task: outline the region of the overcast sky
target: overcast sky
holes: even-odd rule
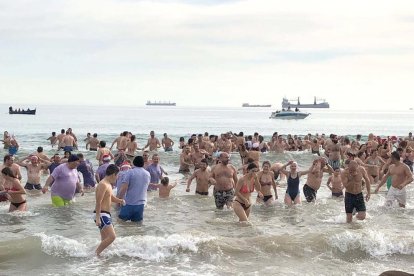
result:
[[[243,102],[279,105],[283,97],[293,98],[300,96],[303,102],[313,102],[313,96],[327,99],[334,109],[407,109],[414,106],[414,0],[360,1],[309,0],[297,1],[262,0],[242,1],[220,0],[155,1],[121,0],[52,0],[0,1],[0,94],[2,103],[49,104],[73,104],[144,105],[147,100],[171,100],[182,106],[240,106]]]

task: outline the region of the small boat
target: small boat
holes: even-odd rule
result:
[[[163,101],[158,101],[158,102],[156,101],[152,102],[148,100],[146,104],[146,105],[151,106],[176,106],[176,104],[177,103],[173,102],[167,101],[169,102]]]
[[[242,107],[271,107],[271,105],[258,105],[260,104],[255,105],[255,104],[244,103],[243,102]]]
[[[304,119],[310,115],[310,113],[300,112],[299,110],[297,111],[287,110],[284,110],[280,111],[272,112],[270,117],[268,118],[275,119]]]
[[[316,97],[314,97],[314,103],[312,104],[302,104],[300,103],[300,99],[298,96],[297,103],[297,104],[294,103],[285,98],[283,98],[282,104],[282,108],[330,108],[329,103],[324,100],[321,101],[323,102],[317,103]]]
[[[9,114],[16,114],[31,115],[35,115],[36,113],[36,108],[32,110],[28,108],[27,110],[21,109],[20,108],[18,109],[13,110],[12,106],[10,106],[9,109]]]

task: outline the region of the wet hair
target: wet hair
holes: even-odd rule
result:
[[[12,159],[13,156],[9,154],[8,154],[4,156],[4,162],[5,162]]]
[[[38,153],[43,152],[43,147],[39,146],[37,149],[37,151]]]
[[[132,142],[135,141],[136,137],[137,136],[133,135],[130,137],[130,141]]]
[[[137,167],[143,167],[144,165],[144,160],[142,156],[136,156],[133,161],[133,165]]]
[[[100,147],[105,147],[106,146],[106,142],[102,140],[102,141],[99,142]]]
[[[96,138],[98,136],[97,133],[94,133],[93,136],[94,137]]]
[[[55,136],[56,134],[56,132],[52,132],[52,136]]]
[[[65,129],[61,129],[61,134],[64,134],[65,133]]]
[[[394,151],[391,153],[391,157],[394,159],[399,161],[400,159],[400,154],[396,151]]]
[[[105,174],[106,176],[115,175],[113,174],[117,175],[119,173],[119,169],[118,166],[117,166],[114,164],[110,164],[107,168]]]
[[[185,141],[184,137],[180,137],[179,140],[180,142],[184,142]]]
[[[194,140],[191,138],[188,139],[188,144],[192,144]]]
[[[206,163],[204,164],[208,165],[208,160],[205,158],[204,158],[200,160],[200,163]]]
[[[161,179],[161,184],[165,186],[167,186],[169,183],[169,178],[167,177],[165,177]]]
[[[78,153],[77,156],[78,158],[83,159],[84,157],[85,156],[81,153]]]
[[[14,174],[12,170],[8,167],[6,167],[2,169],[1,172],[3,174],[10,177],[17,178]]]
[[[257,167],[258,166],[254,163],[251,163],[247,166],[246,170],[249,171],[253,169],[256,169]]]

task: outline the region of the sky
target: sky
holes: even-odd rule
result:
[[[253,104],[270,104],[279,107],[284,96],[290,99],[301,97],[301,103],[312,102],[314,96],[326,99],[334,109],[408,109],[414,106],[414,1],[352,0],[347,1],[323,0],[284,1],[274,0],[234,1],[230,0],[157,0],[150,1],[128,0],[15,0],[0,2],[0,104],[58,104],[143,106],[147,100],[171,100],[182,106],[240,106],[245,102]]]

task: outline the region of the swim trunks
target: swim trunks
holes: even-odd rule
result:
[[[397,200],[400,204],[405,205],[406,203],[406,189],[405,187],[400,190],[392,186],[391,186],[387,194],[386,201],[387,201],[387,205],[392,205],[393,200]]]
[[[196,190],[195,193],[201,195],[208,196],[209,193],[207,192],[200,192]]]
[[[224,205],[233,201],[234,196],[235,192],[234,189],[229,189],[231,190],[221,191],[216,191],[215,189],[213,193],[214,195],[216,207],[218,209],[223,209]]]
[[[42,188],[40,184],[32,184],[28,182],[27,182],[24,188],[24,189],[28,190],[32,190],[36,189],[37,190],[41,190]]]
[[[173,151],[173,148],[171,147],[166,147],[165,150],[165,152]]]
[[[342,191],[340,192],[332,192],[332,196],[335,197],[342,197],[343,196],[343,192]]]
[[[308,201],[306,202],[311,202],[317,199],[316,198],[317,191],[312,188],[306,184],[303,186],[303,190],[306,200]]]
[[[71,200],[63,199],[62,197],[58,196],[53,196],[51,197],[52,201],[52,205],[55,207],[60,207],[68,205],[72,203],[72,201]]]
[[[340,160],[332,160],[328,159],[328,164],[334,169],[332,170],[339,169],[341,165],[341,164]]]
[[[66,146],[62,149],[65,151],[73,152],[71,151],[73,151],[73,147],[71,146]]]
[[[362,192],[358,194],[353,194],[346,192],[345,195],[345,210],[347,214],[352,214],[354,209],[355,208],[357,212],[364,211],[366,211],[366,208],[364,198]]]
[[[98,226],[99,230],[103,230],[106,227],[110,226],[112,224],[112,220],[110,212],[105,211],[101,211],[100,214],[100,220],[101,224],[102,225]],[[96,222],[96,220],[94,217],[94,221]],[[96,211],[93,212],[96,213]]]

